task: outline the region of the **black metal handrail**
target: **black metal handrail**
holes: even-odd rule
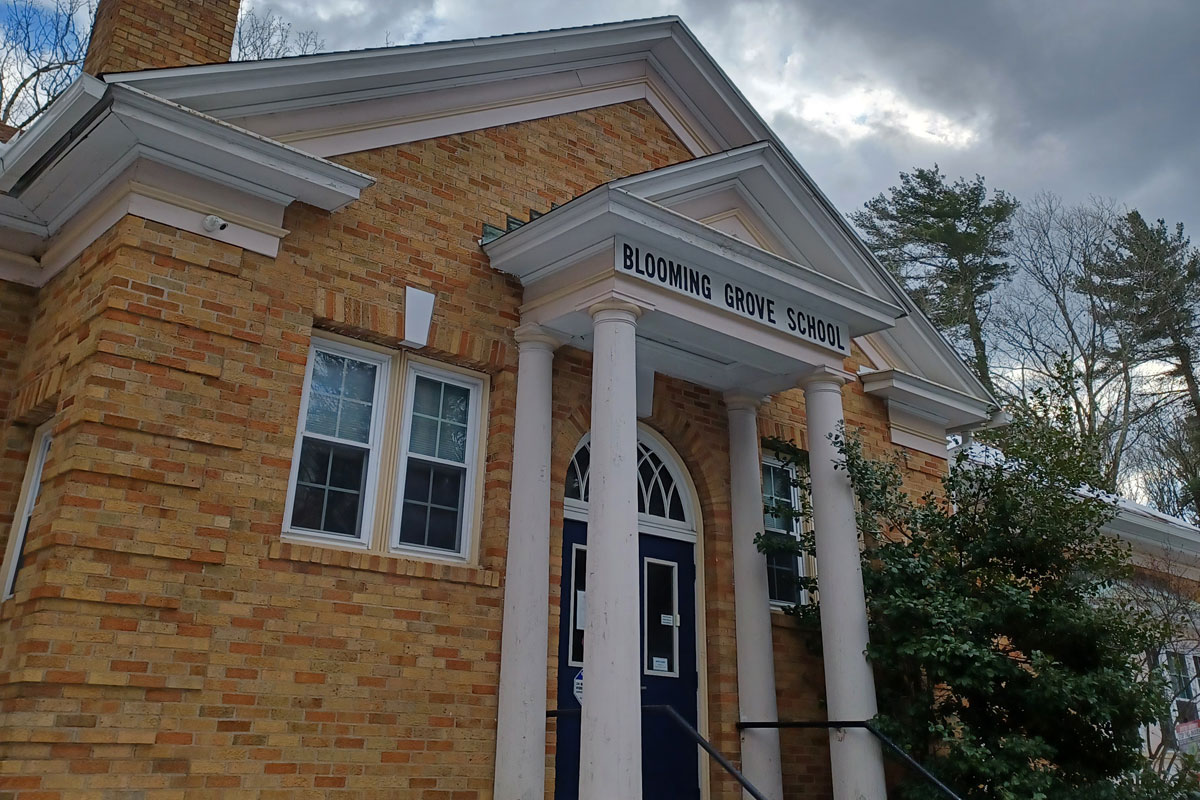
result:
[[[736,725],[739,730],[772,728],[777,729],[795,728],[820,729],[862,728],[870,732],[905,763],[920,774],[937,788],[950,800],[962,800],[958,795],[924,767],[898,745],[878,729],[869,721],[849,721],[825,720],[823,721],[780,721],[758,722],[740,722]]]
[[[742,786],[745,791],[755,800],[768,800],[765,796],[747,780],[745,776],[704,738],[676,709],[668,705],[642,705],[643,712],[664,713],[685,731],[702,749]],[[547,710],[547,718],[554,718],[580,715],[581,709]]]

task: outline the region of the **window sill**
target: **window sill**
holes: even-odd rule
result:
[[[342,549],[319,545],[278,540],[271,543],[267,556],[272,559],[315,564],[394,575],[401,575],[476,586],[500,587],[500,572],[473,566],[449,564],[412,558],[395,554],[383,554],[371,551]]]

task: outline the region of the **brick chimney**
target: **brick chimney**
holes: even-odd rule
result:
[[[90,74],[224,62],[230,59],[240,0],[99,0],[83,70]]]

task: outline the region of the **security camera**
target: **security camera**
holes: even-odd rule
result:
[[[227,228],[229,223],[222,218],[216,215],[208,215],[203,220],[203,227],[205,231],[212,232],[223,231]]]

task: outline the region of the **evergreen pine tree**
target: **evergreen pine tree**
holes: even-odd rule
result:
[[[1131,339],[1143,359],[1164,361],[1172,365],[1171,375],[1183,381],[1193,417],[1200,416],[1200,375],[1197,371],[1200,354],[1200,252],[1192,248],[1181,223],[1170,230],[1162,218],[1150,226],[1137,211],[1130,211],[1113,228],[1113,244],[1104,248],[1103,255],[1091,271],[1096,294],[1107,301],[1105,314],[1129,330]]]
[[[1136,350],[1135,359],[1146,362],[1164,362],[1170,366],[1167,376],[1181,382],[1186,411],[1175,416],[1179,429],[1168,423],[1165,436],[1153,436],[1162,455],[1170,462],[1170,473],[1178,484],[1182,505],[1200,511],[1200,252],[1193,248],[1180,223],[1170,229],[1162,218],[1150,225],[1135,209],[1121,218],[1112,230],[1113,243],[1105,247],[1099,260],[1090,272],[1091,288],[1102,301],[1107,320],[1125,329],[1126,335],[1120,338]]]
[[[1010,278],[1013,269],[1008,260],[1008,245],[1012,238],[1011,221],[1019,202],[999,189],[990,195],[980,175],[969,181],[961,178],[949,184],[936,164],[932,169],[922,168],[900,175],[900,184],[871,200],[850,217],[863,234],[866,243],[937,325],[947,332],[965,334],[969,349],[968,363],[984,385],[995,395],[984,331],[989,294]]]

